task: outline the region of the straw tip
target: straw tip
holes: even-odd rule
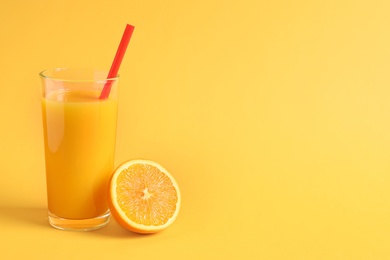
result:
[[[130,24],[128,24],[127,23],[126,28],[130,29],[134,30],[133,29],[136,27]]]

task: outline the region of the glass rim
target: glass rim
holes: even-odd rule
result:
[[[103,77],[94,78],[76,79],[69,79],[65,77],[54,76],[50,76],[46,74],[49,72],[63,71],[67,70],[67,71],[71,70],[78,71],[101,72],[105,72],[108,74],[107,70],[96,69],[82,68],[74,68],[58,67],[56,68],[46,69],[40,72],[39,71],[39,76],[43,79],[49,79],[57,81],[72,82],[90,82],[109,81],[113,81],[118,80],[120,76],[119,74],[115,77],[109,77],[111,78]]]

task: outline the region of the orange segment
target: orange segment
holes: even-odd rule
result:
[[[178,185],[170,173],[160,165],[150,160],[132,160],[126,162],[119,166],[112,176],[110,181],[109,190],[109,202],[111,213],[120,225],[131,231],[139,233],[154,233],[164,229],[173,223],[177,216],[180,208],[181,197]]]

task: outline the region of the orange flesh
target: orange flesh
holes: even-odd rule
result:
[[[148,226],[157,226],[165,224],[175,213],[178,200],[178,195],[176,190],[168,176],[167,176],[157,168],[151,165],[143,164],[134,164],[122,172],[118,177],[116,181],[117,186],[116,191],[118,204],[121,209],[131,221]]]

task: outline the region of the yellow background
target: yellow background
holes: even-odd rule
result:
[[[156,0],[152,1],[114,0],[26,1],[2,1],[0,5],[0,121],[1,166],[0,181],[0,259],[38,258],[73,259],[141,259],[164,258],[181,259],[338,259],[388,259],[390,255],[390,120],[390,2],[377,0],[331,0],[327,1],[303,0],[244,0],[240,1],[212,0],[185,1],[179,0]],[[114,220],[104,229],[87,233],[62,232],[49,227],[46,218],[46,200],[42,129],[38,71],[54,67],[68,67],[109,68],[126,23],[135,25],[135,31],[121,68],[120,97],[116,164],[134,158],[147,158],[159,162],[175,176],[182,190],[182,209],[176,222],[164,232],[149,236],[138,236],[124,230]]]

